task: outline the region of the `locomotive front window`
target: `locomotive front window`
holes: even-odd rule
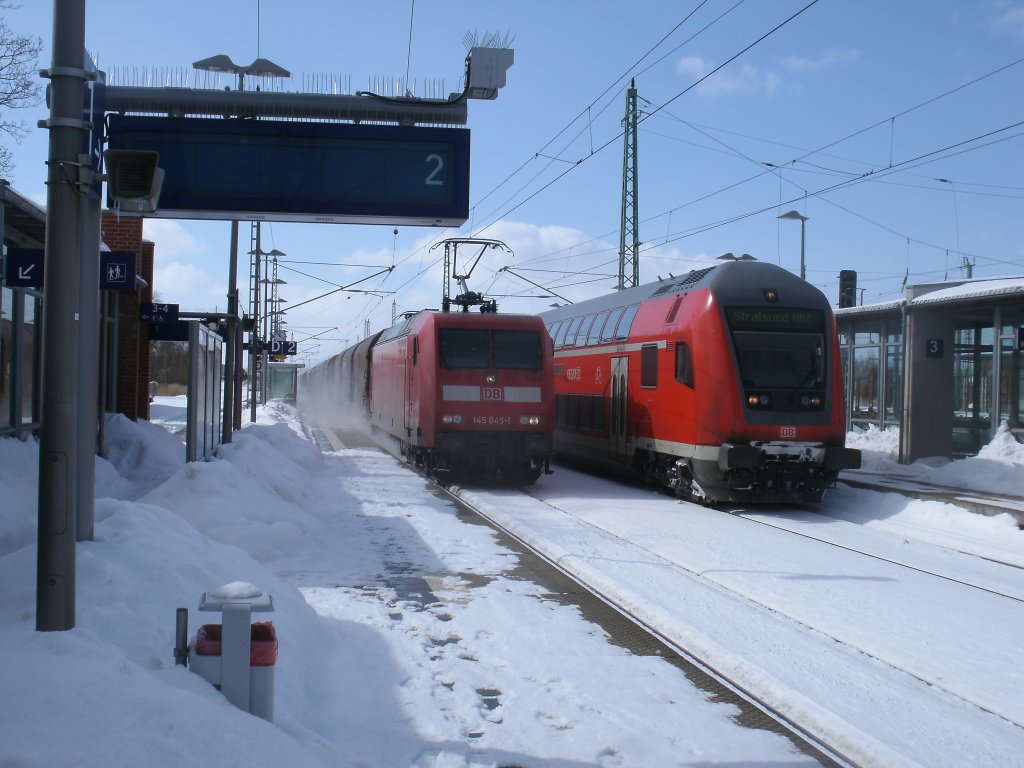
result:
[[[488,368],[488,331],[483,329],[448,329],[439,329],[438,337],[440,356],[440,364],[442,368]]]
[[[824,355],[824,338],[822,334],[751,331],[736,331],[733,335],[742,380],[745,387],[758,389],[814,387],[823,385],[825,380]]]
[[[499,369],[541,370],[542,365],[542,348],[540,335],[537,331],[519,330],[493,330],[493,367]]]

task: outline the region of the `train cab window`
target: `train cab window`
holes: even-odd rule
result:
[[[567,348],[574,347],[577,334],[583,318],[578,317],[573,319],[569,326],[568,330],[563,343],[563,347]]]
[[[604,326],[600,339],[601,343],[611,343],[615,337],[615,328],[623,312],[623,308],[612,310]]]
[[[655,344],[647,344],[642,346],[641,351],[641,386],[645,388],[656,388],[658,381],[658,346]]]
[[[618,324],[615,334],[615,341],[624,341],[628,339],[632,323],[639,309],[639,303],[626,308]]]
[[[588,333],[586,343],[589,345],[594,345],[600,342],[602,329],[609,313],[608,309],[598,313],[598,314]]]
[[[500,369],[540,370],[542,366],[542,346],[539,332],[527,330],[494,330],[492,337],[492,346],[493,368]]]
[[[686,386],[692,388],[694,387],[694,378],[692,358],[691,352],[688,344],[684,341],[677,342],[675,361],[675,379]]]
[[[463,329],[443,328],[438,330],[438,341],[440,357],[440,364],[442,368],[488,368],[488,333],[486,329]]]

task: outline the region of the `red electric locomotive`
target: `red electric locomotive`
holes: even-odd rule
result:
[[[372,350],[370,412],[371,425],[397,438],[408,458],[431,473],[443,472],[531,483],[549,466],[554,411],[551,341],[539,316],[484,313],[423,311],[410,316],[382,334]]]
[[[779,266],[747,260],[729,262],[546,312],[543,317],[554,343],[557,415],[554,439],[556,453],[627,470],[644,478],[674,488],[679,496],[705,502],[818,502],[842,469],[860,467],[860,451],[845,448],[845,414],[840,357],[833,313],[823,293]]]
[[[397,438],[405,457],[431,474],[529,484],[549,469],[554,418],[552,346],[541,319],[533,315],[425,311],[407,314],[398,324],[365,340],[311,369],[302,377],[303,403],[333,401],[350,404],[369,417],[371,427]]]

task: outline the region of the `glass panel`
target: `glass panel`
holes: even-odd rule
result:
[[[7,288],[2,288],[0,295],[0,428],[11,426],[11,392],[13,325],[13,318],[11,314],[11,308],[13,301],[13,291]]]
[[[537,331],[523,330],[494,330],[492,338],[493,350],[493,367],[500,369],[539,370],[542,366],[542,348],[540,335]]]
[[[37,299],[26,294],[24,302],[24,316],[22,334],[23,339],[21,360],[22,372],[21,384],[22,388],[21,394],[22,406],[21,415],[23,423],[31,423],[33,419],[33,395],[36,390],[35,384],[36,370],[36,346],[37,332],[36,317]]]
[[[488,368],[488,334],[486,330],[480,329],[448,329],[439,329],[440,364],[442,368]]]
[[[755,388],[786,388],[805,387],[823,384],[825,377],[823,359],[824,339],[822,335],[811,333],[787,333],[741,331],[733,333],[743,386]]]
[[[879,410],[879,349],[875,347],[854,348],[852,392],[850,399],[852,417],[854,421],[866,419],[877,425]]]
[[[902,387],[901,365],[902,346],[891,344],[886,346],[885,389],[885,420],[899,422],[901,413]]]
[[[644,345],[641,350],[641,386],[648,388],[654,388],[657,386],[658,374],[658,346],[653,345]]]
[[[582,319],[583,318],[578,317],[573,319],[569,326],[568,331],[563,342],[563,345],[566,349],[575,346],[575,342]]]
[[[587,344],[591,345],[599,343],[601,336],[601,332],[609,312],[607,309],[598,314],[587,336]]]
[[[692,388],[694,385],[694,381],[692,363],[692,359],[689,347],[686,342],[679,342],[676,347],[675,376],[676,380],[685,385]]]
[[[639,309],[639,304],[627,307],[619,323],[615,333],[615,341],[623,341],[628,339],[631,325]]]
[[[615,331],[615,327],[619,319],[623,312],[623,307],[612,311],[601,334],[601,343],[609,343],[613,341]]]

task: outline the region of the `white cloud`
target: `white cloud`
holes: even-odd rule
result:
[[[819,71],[830,69],[842,63],[858,59],[861,54],[859,50],[853,49],[834,49],[815,59],[810,59],[798,56],[785,57],[782,61],[787,68],[794,72]]]
[[[715,73],[702,82],[695,89],[697,93],[707,96],[730,95],[753,93],[762,93],[770,97],[776,94],[782,79],[776,74],[768,70],[763,70],[753,65],[744,64],[739,66],[730,65]],[[714,69],[714,65],[701,57],[689,56],[680,60],[676,66],[677,73],[685,79],[695,81],[705,76]]]
[[[177,256],[194,254],[204,252],[205,248],[178,222],[173,220],[146,218],[143,224],[143,237],[154,243],[156,253],[158,258],[173,258]]]
[[[226,280],[221,284],[205,271],[193,265],[180,262],[173,262],[154,270],[154,289],[162,301],[180,304],[183,311],[211,311],[218,307],[223,311],[226,307]]]
[[[995,24],[996,29],[1007,31],[1014,35],[1024,37],[1024,7],[1012,6],[1006,10],[996,19]]]

